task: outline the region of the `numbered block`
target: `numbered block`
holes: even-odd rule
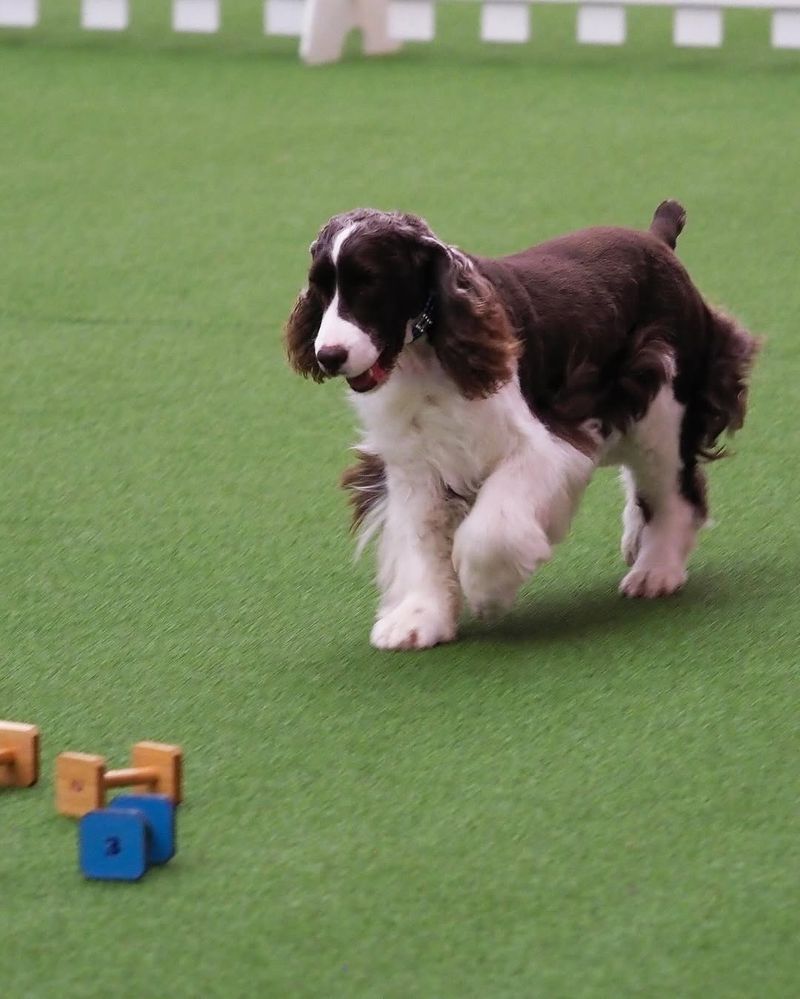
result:
[[[106,809],[87,813],[81,820],[79,826],[79,863],[81,871],[86,878],[91,880],[136,881],[142,878],[148,868],[147,851],[147,824],[144,814],[139,810]]]
[[[175,32],[198,33],[214,33],[220,30],[220,11],[219,0],[173,0],[172,17],[172,25]]]
[[[772,13],[771,26],[771,43],[773,47],[778,48],[796,49],[800,48],[800,11],[782,10],[777,10]]]
[[[82,0],[81,9],[81,26],[87,30],[99,30],[118,31],[125,30],[129,24],[129,9],[128,0]]]
[[[690,47],[720,47],[723,40],[723,15],[721,9],[694,7],[692,8],[677,8],[674,13],[673,32],[673,38],[675,46]]]
[[[435,36],[435,17],[434,4],[428,0],[393,0],[389,3],[388,26],[388,33],[391,38],[401,41],[431,42]]]
[[[597,5],[579,7],[577,25],[577,40],[583,44],[620,45],[626,41],[626,19],[624,7],[613,5]]]
[[[173,801],[165,795],[150,794],[148,795],[120,795],[113,799],[110,807],[114,810],[120,809],[139,812],[144,817],[147,829],[147,865],[159,865],[167,863],[176,853],[176,810]]]
[[[38,0],[0,0],[0,27],[20,27],[27,28],[35,26],[38,22],[39,16],[39,5]]]
[[[481,9],[481,37],[483,41],[501,43],[524,43],[529,41],[531,36],[530,23],[530,11],[527,4],[508,2],[486,2]]]

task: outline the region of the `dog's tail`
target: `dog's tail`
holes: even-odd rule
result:
[[[657,207],[650,225],[649,230],[652,234],[675,250],[677,240],[684,227],[686,219],[686,212],[683,206],[675,200],[665,200]]]
[[[687,407],[684,433],[693,438],[693,449],[700,458],[710,461],[725,456],[725,449],[718,440],[724,433],[733,434],[743,426],[747,408],[749,375],[763,340],[752,334],[733,318],[721,310],[705,305],[708,336],[705,376],[699,390]]]

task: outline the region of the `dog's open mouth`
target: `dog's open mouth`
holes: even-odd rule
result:
[[[358,393],[363,393],[368,392],[376,388],[385,381],[389,374],[388,370],[384,368],[380,359],[366,371],[359,375],[351,378],[346,378],[351,389]]]

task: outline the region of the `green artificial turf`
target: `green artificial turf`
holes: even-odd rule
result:
[[[5,998],[58,997],[786,997],[800,994],[798,763],[798,465],[800,53],[770,51],[767,15],[729,14],[722,51],[674,50],[667,11],[633,12],[624,49],[578,48],[571,10],[535,10],[535,41],[521,48],[480,46],[477,7],[445,9],[437,41],[388,59],[309,70],[297,63],[294,42],[260,37],[260,2],[226,0],[224,33],[214,39],[171,36],[167,3],[134,2],[135,27],[123,37],[91,36],[76,31],[77,3],[44,0],[40,29],[0,35],[0,715],[42,727],[44,778],[35,790],[0,793],[0,992]],[[490,627],[468,622],[458,645],[419,654],[378,654],[367,643],[375,601],[369,557],[354,567],[337,477],[355,430],[339,384],[318,387],[292,376],[281,355],[280,328],[304,275],[308,242],[331,213],[364,204],[421,212],[444,237],[476,252],[499,253],[590,222],[644,225],[665,196],[682,198],[690,214],[679,252],[708,296],[768,337],[735,459],[712,469],[714,529],[704,533],[687,590],[671,602],[627,604],[617,597],[620,491],[609,470],[593,482],[571,537],[505,620]],[[121,766],[136,739],[181,742],[188,758],[178,857],[139,885],[85,884],[76,871],[76,828],[52,809],[52,762],[58,750],[99,751]]]

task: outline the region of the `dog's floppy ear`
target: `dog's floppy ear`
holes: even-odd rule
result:
[[[520,344],[516,337],[505,309],[490,281],[481,274],[473,262],[461,252],[437,241],[434,247],[435,321],[431,341],[441,365],[468,399],[489,396],[514,376],[516,360],[520,352]]]
[[[284,340],[289,361],[294,370],[305,377],[309,377],[318,382],[322,382],[327,377],[318,364],[314,348],[314,343],[321,324],[325,309],[325,302],[319,289],[310,281],[296,301],[285,327]],[[309,248],[312,265],[329,252],[330,245],[335,235],[348,220],[350,215],[342,215],[331,218],[323,227]]]
[[[310,377],[319,382],[324,381],[324,375],[317,361],[314,346],[315,339],[320,327],[324,311],[323,300],[318,290],[310,286],[301,292],[293,308],[285,327],[284,340],[289,361],[294,370],[305,377]]]

